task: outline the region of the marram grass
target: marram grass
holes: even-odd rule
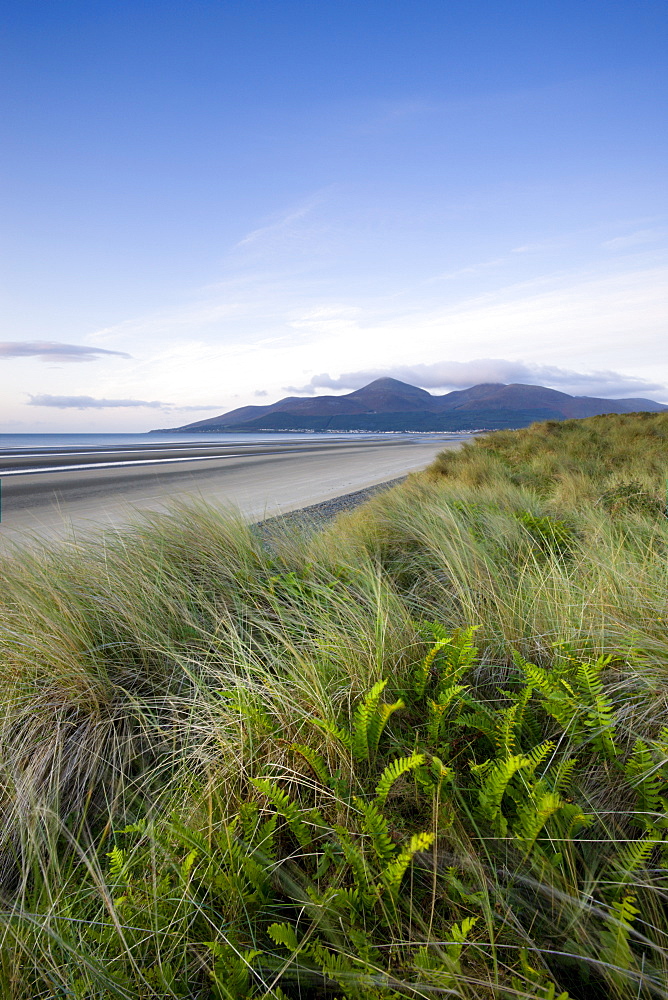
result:
[[[180,507],[98,540],[3,560],[1,657],[0,995],[4,998],[343,998],[371,1000],[436,996],[594,1000],[668,997],[667,801],[668,787],[667,643],[668,523],[665,512],[668,419],[662,414],[596,418],[488,435],[316,534],[286,529],[268,545],[237,518],[202,505]]]

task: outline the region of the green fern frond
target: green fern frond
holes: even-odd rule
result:
[[[561,761],[553,767],[550,768],[548,777],[554,791],[561,794],[565,793],[570,789],[573,778],[574,771],[577,764],[577,758],[570,758],[564,761]]]
[[[581,661],[576,663],[576,679],[579,690],[589,708],[584,724],[590,730],[594,730],[594,744],[610,759],[617,755],[617,750],[613,739],[614,707],[611,701],[604,694],[603,683],[601,673],[611,660],[610,656],[603,656],[594,661]]]
[[[311,748],[305,745],[294,743],[290,745],[290,749],[306,760],[314,774],[323,785],[329,786],[331,781],[331,776],[326,763],[323,757]]]
[[[467,917],[462,920],[460,924],[455,923],[451,927],[448,935],[451,939],[446,946],[446,951],[450,960],[454,966],[454,970],[461,975],[460,959],[463,946],[466,942],[470,932],[477,922],[478,917]]]
[[[362,761],[369,761],[376,754],[382,734],[391,715],[399,709],[405,707],[402,698],[391,704],[380,702],[380,696],[388,681],[379,681],[371,690],[357,708],[354,714],[352,732],[352,753],[355,760]]]
[[[428,850],[434,840],[434,833],[420,833],[412,836],[408,844],[386,867],[381,874],[381,878],[384,885],[389,892],[391,897],[396,897],[403,877],[408,867],[416,854]]]
[[[608,973],[613,981],[619,985],[625,981],[626,977],[624,973],[631,969],[633,962],[633,957],[629,941],[630,929],[635,918],[640,912],[634,905],[636,897],[632,895],[626,895],[620,900],[612,903],[606,929],[601,933],[601,958],[611,966]]]
[[[389,835],[389,825],[387,820],[380,810],[378,802],[365,803],[356,799],[356,804],[363,813],[363,827],[370,836],[374,851],[381,862],[388,862],[396,853],[396,848]]]
[[[555,742],[551,740],[547,740],[528,751],[527,756],[530,762],[528,766],[527,773],[533,776],[547,756],[554,752],[556,746]]]
[[[639,738],[634,745],[630,756],[624,766],[625,772],[636,793],[638,811],[640,815],[636,817],[640,824],[648,828],[653,828],[661,818],[663,807],[661,792],[665,784],[662,766],[657,765],[647,745]]]
[[[182,881],[187,881],[190,875],[192,869],[198,856],[198,850],[191,850],[182,863],[180,867],[180,873]]]
[[[423,754],[412,754],[412,755],[395,759],[389,764],[385,768],[382,773],[375,789],[376,799],[376,803],[381,806],[385,804],[389,793],[394,783],[403,775],[415,769],[424,763],[425,758]]]
[[[514,775],[519,771],[531,765],[531,760],[523,755],[514,755],[501,760],[491,762],[486,760],[483,765],[470,765],[471,773],[483,783],[479,791],[479,804],[481,815],[487,820],[504,836],[507,830],[507,822],[501,811],[501,802],[507,788]]]
[[[519,653],[513,652],[513,662],[523,673],[527,683],[530,688],[539,692],[543,699],[544,708],[559,724],[564,730],[568,730],[577,711],[577,701],[571,687],[565,682],[558,670],[548,671],[541,667],[524,659]]]
[[[456,726],[473,729],[485,736],[492,746],[496,747],[497,717],[496,712],[486,704],[475,700],[468,691],[463,691],[462,696],[462,706],[466,705],[471,711],[461,711],[455,720]]]
[[[271,924],[267,929],[268,934],[275,943],[284,947],[293,954],[297,952],[299,948],[299,943],[294,928],[289,924],[285,922]]]
[[[228,1000],[237,1000],[247,996],[251,983],[250,975],[254,960],[261,955],[260,951],[254,949],[240,950],[236,949],[230,944],[217,941],[204,942],[210,950],[214,958],[213,978],[219,996]]]
[[[432,756],[428,764],[418,767],[415,772],[417,783],[425,794],[431,799],[436,797],[440,800],[444,795],[446,786],[453,780],[453,769],[445,765],[438,756]]]
[[[110,863],[109,867],[110,875],[113,879],[124,879],[127,860],[127,851],[117,846],[105,855],[110,859]]]
[[[359,971],[355,969],[348,957],[338,952],[333,952],[328,949],[320,942],[316,942],[309,947],[309,953],[320,968],[326,978],[338,983],[347,995],[354,978],[359,978]]]
[[[387,684],[387,680],[381,680],[373,686],[356,708],[352,719],[350,748],[354,760],[358,761],[369,760],[369,729],[371,722],[377,711],[381,693]]]
[[[325,732],[335,737],[344,746],[349,750],[352,750],[352,746],[353,740],[350,732],[344,728],[338,726],[330,720],[313,717],[311,720],[312,723]]]
[[[442,659],[438,689],[439,691],[458,683],[464,674],[473,667],[478,657],[479,649],[473,644],[473,638],[479,626],[473,626],[455,631],[448,637],[448,642],[441,647]]]
[[[303,810],[277,785],[270,779],[251,778],[251,783],[270,801],[277,813],[282,816],[297,839],[301,846],[307,846],[312,840],[311,831],[303,819]]]
[[[119,834],[142,833],[146,830],[147,824],[145,818],[140,818],[137,822],[128,825],[117,831]]]
[[[506,757],[511,756],[515,748],[517,738],[516,727],[516,716],[518,709],[518,705],[514,704],[509,707],[497,712],[497,724],[495,736],[495,742],[497,747]]]
[[[614,868],[621,882],[623,883],[632,881],[634,874],[640,869],[646,867],[654,848],[662,844],[661,840],[651,836],[625,845],[620,851],[614,861]]]
[[[580,828],[591,826],[594,821],[593,816],[584,813],[579,806],[573,803],[567,803],[562,807],[559,818],[562,831],[562,836],[567,840],[571,840]]]
[[[395,712],[404,707],[405,703],[400,697],[390,705],[383,701],[377,706],[375,714],[370,717],[364,740],[360,739],[359,746],[362,747],[366,743],[366,756],[358,758],[360,760],[370,760],[374,757],[378,750],[378,745],[391,715]]]
[[[179,844],[184,848],[197,851],[201,856],[206,857],[211,853],[210,846],[205,835],[200,831],[187,824],[180,821],[176,815],[171,816],[168,829],[170,837],[176,839]],[[156,836],[155,831],[152,836]]]
[[[349,832],[346,828],[337,825],[333,827],[338,843],[346,861],[351,868],[356,884],[359,889],[366,890],[371,882],[371,875],[367,861],[362,851],[353,843],[352,838]]]
[[[412,680],[412,689],[413,693],[418,699],[424,696],[429,680],[433,664],[435,659],[438,654],[449,641],[448,639],[438,639],[422,660],[416,667],[413,673]]]
[[[467,690],[467,686],[463,685],[452,685],[441,690],[439,693],[436,701],[428,699],[428,708],[427,733],[429,741],[433,744],[437,743],[440,738],[443,725],[448,710],[458,695]]]
[[[531,797],[519,807],[514,830],[515,835],[522,841],[526,857],[530,854],[540,833],[550,818],[565,805],[559,795],[553,791],[548,790]]]

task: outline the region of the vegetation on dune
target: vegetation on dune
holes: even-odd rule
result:
[[[346,998],[360,1000],[429,997],[627,1000],[668,996],[668,733],[667,718],[668,520],[665,516],[668,414],[643,414],[544,424],[480,438],[314,535],[283,528],[268,547],[254,529],[209,507],[184,507],[98,540],[3,562],[0,879],[0,993],[9,1000],[36,998]]]

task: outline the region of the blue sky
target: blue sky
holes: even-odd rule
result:
[[[2,299],[0,428],[7,431],[134,430],[181,424],[245,404],[274,401],[289,392],[347,392],[378,374],[393,374],[440,393],[480,381],[538,382],[578,394],[647,397],[668,401],[666,145],[668,7],[662,2],[462,0],[292,0],[97,2],[13,0],[8,6],[2,39]]]

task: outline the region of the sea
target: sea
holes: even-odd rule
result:
[[[100,447],[149,445],[153,446],[172,443],[183,444],[190,442],[200,444],[218,443],[230,445],[269,444],[319,440],[346,439],[374,439],[385,438],[385,434],[359,432],[337,433],[297,432],[189,433],[165,433],[0,433],[0,451],[22,450],[58,450],[64,448],[79,448],[86,449]]]

